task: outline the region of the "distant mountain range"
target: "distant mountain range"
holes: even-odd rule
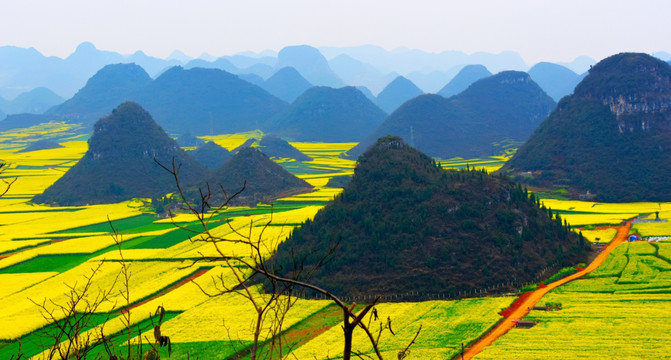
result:
[[[283,100],[288,103],[291,103],[299,96],[313,85],[308,81],[293,67],[286,67],[279,70],[269,78],[259,85],[271,94]]]
[[[154,79],[171,67],[182,66],[186,69],[198,67],[219,69],[244,77],[254,75],[265,80],[284,67],[292,66],[313,85],[340,87],[347,85],[368,87],[375,96],[397,76],[402,75],[413,82],[425,92],[438,92],[466,64],[482,64],[494,73],[504,70],[528,70],[527,66],[518,54],[509,51],[498,54],[482,53],[467,54],[456,51],[447,51],[440,53],[429,53],[418,50],[401,48],[390,51],[373,46],[345,47],[341,48],[329,47],[315,48],[307,45],[289,46],[277,52],[267,51],[257,54],[249,52],[218,57],[204,54],[198,59],[191,58],[177,51],[166,59],[149,56],[140,51],[127,55],[97,49],[93,44],[86,42],[79,45],[73,53],[64,59],[45,56],[35,49],[6,46],[0,47],[0,97],[10,101],[18,95],[39,87],[46,87],[65,99],[69,98],[85,85],[86,81],[105,65],[121,63],[134,63],[142,67]],[[562,64],[580,75],[584,73],[595,61],[586,57],[581,57],[570,63]]]
[[[93,76],[75,96],[64,103],[49,110],[47,115],[73,122],[81,122],[89,126],[120,103],[126,101],[135,101],[151,112],[158,123],[168,131],[179,134],[190,133],[197,135],[228,133],[258,129],[262,122],[285,109],[288,105],[259,87],[222,70],[214,69],[195,68],[186,70],[180,67],[174,67],[164,72],[153,81],[140,66],[133,64],[116,64],[106,66]]]
[[[665,62],[645,54],[623,53],[606,58],[594,66],[576,88],[573,94],[562,99],[555,110],[539,127],[502,170],[520,181],[574,198],[593,199],[597,201],[614,202],[652,201],[657,202],[671,201],[671,106],[671,66]]]
[[[131,94],[151,82],[151,78],[141,66],[134,64],[112,64],[104,67],[94,74],[74,96],[63,103],[48,110],[46,115],[62,118],[91,125],[99,119],[107,114],[121,103],[125,101],[131,100]]]
[[[461,93],[447,99],[439,95],[428,94],[419,96],[405,103],[393,113],[373,132],[347,153],[355,159],[380,137],[387,135],[398,135],[411,145],[431,156],[443,158],[462,157],[484,157],[502,153],[506,144],[518,144],[526,140],[547,115],[554,109],[555,103],[526,73],[514,71],[506,71],[477,81]]]
[[[66,100],[61,97],[49,89],[44,87],[39,87],[24,93],[20,94],[12,101],[8,101],[4,99],[0,99],[0,111],[6,115],[27,113],[32,114],[41,114],[53,106],[63,103]],[[0,120],[4,119],[4,116],[0,116]]]
[[[281,69],[285,67],[292,67],[298,71],[307,81],[316,86],[325,86],[338,88],[346,85],[330,68],[326,59],[316,48],[306,45],[289,46],[282,49],[278,54],[276,68]]]
[[[546,62],[542,62],[533,66],[528,72],[532,79],[551,97],[556,101],[558,101],[563,97],[572,93],[576,85],[583,79],[586,74],[580,75],[561,65]]]

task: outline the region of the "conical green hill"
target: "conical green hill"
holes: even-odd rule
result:
[[[549,266],[562,266],[586,260],[586,249],[583,239],[568,230],[560,220],[552,220],[521,187],[508,179],[472,170],[442,170],[431,158],[407,145],[399,137],[386,137],[380,139],[361,156],[352,179],[345,187],[343,193],[319,212],[312,221],[307,221],[282,243],[268,264],[289,277],[296,264],[303,264],[306,271],[319,261],[329,249],[338,244],[334,254],[311,277],[310,282],[340,295],[407,294],[411,292],[441,294],[458,296],[459,292],[478,290],[533,281]]]
[[[181,164],[180,179],[184,184],[192,184],[206,176],[206,169],[183,151],[154,121],[149,113],[135,103],[127,102],[120,105],[109,115],[100,119],[94,126],[94,132],[89,141],[89,148],[81,160],[58,180],[41,194],[34,197],[33,202],[63,205],[79,205],[117,202],[138,197],[153,197],[176,191],[174,179],[169,173],[154,162],[154,158],[168,166],[172,166],[173,159],[177,165]]]
[[[278,198],[312,191],[312,186],[303,180],[296,177],[271,160],[259,150],[253,147],[248,147],[241,150],[223,165],[214,171],[207,180],[211,189],[223,187],[229,196],[241,189],[246,181],[246,189],[231,203],[238,205],[249,205],[253,206],[261,202],[267,204]],[[222,198],[218,190],[213,190],[217,198]]]

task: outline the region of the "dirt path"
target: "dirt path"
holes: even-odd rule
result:
[[[558,287],[589,273],[599,267],[604,261],[611,251],[626,239],[631,227],[631,220],[624,225],[617,228],[618,231],[615,237],[603,251],[583,270],[554,282],[542,288],[537,289],[527,296],[525,300],[517,303],[517,308],[510,312],[500,323],[471,346],[467,350],[464,354],[463,359],[472,359],[486,347],[490,345],[497,339],[511,329],[514,325],[512,320],[517,319],[521,319],[528,314],[529,310],[548,292]]]

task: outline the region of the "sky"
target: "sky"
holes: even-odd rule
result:
[[[445,0],[237,0],[0,0],[0,44],[35,48],[45,55],[65,57],[74,51],[78,44],[89,40],[99,49],[129,54],[139,50],[156,57],[166,58],[176,49],[194,58],[206,53],[216,56],[229,55],[245,51],[279,50],[288,45],[337,46],[377,45],[389,50],[404,47],[433,52],[455,50],[470,53],[481,51],[493,53],[516,50],[529,65],[541,61],[568,62],[583,54],[598,60],[618,52],[631,51],[651,53],[661,51],[671,52],[671,0],[482,0],[459,1]]]

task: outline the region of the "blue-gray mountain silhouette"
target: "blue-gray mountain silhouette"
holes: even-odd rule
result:
[[[505,141],[523,142],[555,107],[555,103],[526,73],[514,71],[506,71],[476,82],[463,92],[448,99],[438,95],[428,94],[417,97],[407,102],[394,112],[372,133],[348,152],[349,157],[356,158],[361,154],[380,137],[390,134],[401,137],[411,145],[431,156],[443,158],[462,157],[468,158],[495,155],[505,151],[498,144]]]
[[[532,67],[528,72],[532,79],[551,97],[556,101],[558,101],[563,97],[572,93],[575,87],[582,79],[582,77],[569,69],[563,66],[557,64],[545,62],[540,62]]]
[[[264,82],[261,86],[264,89],[275,96],[289,103],[291,103],[299,96],[312,86],[297,70],[292,67],[286,67],[279,70]]]
[[[326,59],[316,48],[306,45],[301,45],[297,46],[289,46],[282,49],[278,54],[276,69],[280,69],[286,67],[293,67],[308,81],[312,84],[318,86],[341,87],[345,85],[341,79],[330,68]]]
[[[376,103],[381,109],[390,114],[406,101],[423,94],[423,91],[417,87],[414,83],[402,76],[399,76],[390,83],[378,94]]]
[[[482,65],[468,65],[463,67],[455,77],[440,90],[437,94],[447,98],[460,93],[470,86],[472,84],[478,80],[488,77],[492,75],[487,68]]]
[[[335,142],[348,142],[359,141],[378,126],[384,119],[386,114],[357,89],[353,87],[345,87],[338,89],[327,87],[314,87],[308,90],[293,102],[289,108],[275,116],[266,124],[265,129],[267,133],[298,141]]]

